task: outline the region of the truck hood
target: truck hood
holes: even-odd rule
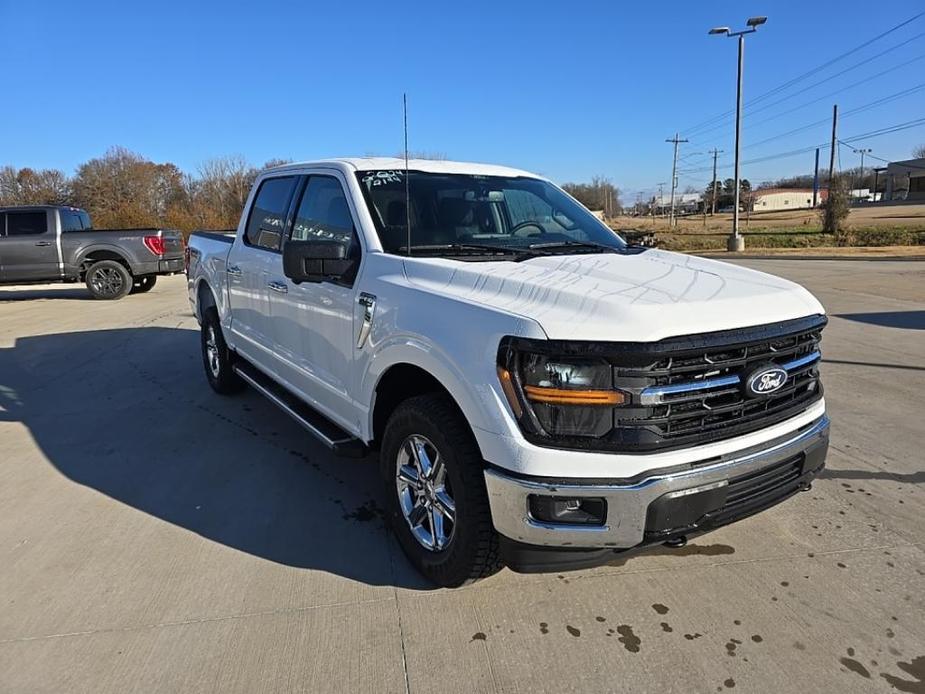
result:
[[[825,312],[822,306],[807,290],[794,283],[765,273],[699,257],[649,249],[639,254],[595,254],[540,257],[520,262],[464,262],[442,259],[414,259],[405,263],[406,276],[412,285],[435,293],[485,305],[536,321],[551,339],[618,341],[655,341],[668,337],[773,323]]]

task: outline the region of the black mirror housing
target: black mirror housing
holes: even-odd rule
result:
[[[337,281],[349,274],[353,268],[355,262],[348,258],[348,248],[342,241],[324,240],[296,241],[291,240],[286,242],[283,249],[283,267],[285,276],[294,282],[319,282],[327,280]]]

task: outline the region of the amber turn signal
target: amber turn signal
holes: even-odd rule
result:
[[[515,416],[519,419],[523,414],[523,410],[515,391],[510,372],[506,369],[498,366],[498,374],[502,389],[510,405]]]
[[[527,398],[533,402],[557,405],[577,405],[590,406],[607,405],[612,406],[621,405],[626,401],[625,394],[619,391],[607,390],[579,390],[563,389],[526,385],[524,389]]]

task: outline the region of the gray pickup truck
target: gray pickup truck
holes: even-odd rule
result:
[[[88,213],[80,208],[61,206],[23,206],[19,207],[0,207],[0,284],[21,284],[55,282],[84,282],[94,299],[121,299],[129,293],[143,293],[153,288],[158,275],[179,273],[184,270],[184,239],[178,231],[158,229],[94,230]]]

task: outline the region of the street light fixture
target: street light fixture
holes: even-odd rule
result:
[[[860,182],[858,187],[859,192],[864,182],[864,158],[866,154],[871,154],[873,150],[869,148],[862,148],[858,149],[853,149],[853,153],[860,155]]]
[[[744,239],[739,232],[740,192],[740,145],[742,102],[742,92],[744,49],[744,38],[746,34],[757,32],[757,27],[766,23],[768,17],[762,16],[747,18],[746,25],[750,28],[734,32],[727,26],[716,27],[708,31],[710,35],[722,35],[738,38],[738,57],[735,138],[734,189],[733,229],[727,243],[727,249],[731,251],[743,251],[745,246]]]

